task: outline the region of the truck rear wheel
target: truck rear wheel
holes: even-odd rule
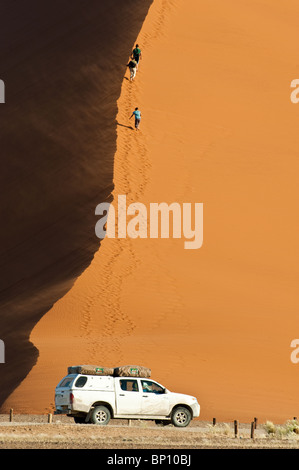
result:
[[[111,414],[108,408],[104,406],[100,405],[102,406],[96,406],[93,410],[91,414],[91,422],[94,424],[99,425],[103,425],[103,426],[108,424],[111,418]]]
[[[179,427],[184,427],[188,426],[192,418],[190,411],[187,408],[183,407],[177,407],[173,412],[171,417],[171,421],[174,426]]]

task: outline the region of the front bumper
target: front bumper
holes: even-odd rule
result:
[[[193,418],[199,417],[200,413],[200,405],[197,403],[195,403],[191,405],[193,416]]]

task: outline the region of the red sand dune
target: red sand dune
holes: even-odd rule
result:
[[[127,194],[129,202],[204,202],[204,245],[198,250],[184,250],[182,240],[105,239],[90,266],[77,280],[74,286],[43,318],[34,329],[30,338],[39,351],[38,362],[18,389],[10,396],[5,405],[26,412],[44,412],[53,408],[54,387],[70,365],[78,363],[97,363],[109,366],[136,363],[152,368],[153,377],[171,389],[196,395],[202,407],[201,419],[250,420],[254,417],[280,422],[297,415],[298,366],[290,361],[290,341],[298,336],[298,176],[298,107],[290,102],[290,83],[298,74],[297,54],[299,5],[293,0],[284,5],[279,0],[242,0],[188,1],[179,0],[171,1],[155,0],[138,38],[143,51],[143,59],[134,84],[124,79],[119,105],[118,122],[126,127],[133,108],[139,106],[143,114],[140,134],[119,125],[114,173],[114,196]]]

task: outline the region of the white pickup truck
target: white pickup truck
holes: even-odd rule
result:
[[[76,374],[69,374],[59,382],[55,390],[55,403],[56,409],[55,414],[66,414],[74,418],[76,423],[91,423],[99,425],[107,425],[111,418],[142,419],[155,420],[157,424],[172,424],[178,427],[186,427],[192,419],[199,416],[200,408],[196,398],[188,395],[171,392],[158,383],[150,379]]]

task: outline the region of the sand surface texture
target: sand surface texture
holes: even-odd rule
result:
[[[126,194],[128,202],[204,203],[204,245],[199,250],[185,250],[182,239],[105,239],[91,265],[78,279],[68,294],[55,304],[33,330],[31,340],[39,351],[38,363],[5,404],[23,412],[44,412],[53,408],[54,387],[72,364],[98,364],[113,367],[132,363],[150,367],[154,378],[171,390],[196,395],[202,407],[201,419],[238,420],[269,419],[279,422],[296,416],[298,408],[298,369],[290,360],[290,341],[298,336],[298,157],[298,109],[290,100],[290,82],[299,73],[297,57],[299,5],[297,1],[259,0],[171,1],[155,0],[138,38],[144,55],[135,82],[131,83],[126,75],[118,105],[118,134],[114,173],[114,198]],[[128,119],[136,105],[143,111],[140,132],[129,129],[133,122]]]

